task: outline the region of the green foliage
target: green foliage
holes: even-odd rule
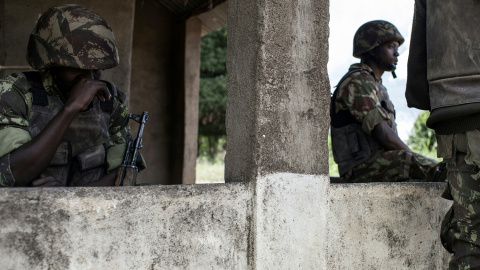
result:
[[[331,136],[329,133],[328,138],[329,156],[329,170],[330,176],[339,176],[338,167],[338,166],[335,162],[333,158],[333,155],[331,143]]]
[[[227,27],[225,26],[206,35],[202,38],[201,49],[201,78],[210,77],[215,77],[221,75],[226,75],[226,59],[227,37]]]
[[[426,120],[427,120],[430,114],[427,110],[418,116],[414,124],[413,130],[409,137],[407,142],[409,146],[412,150],[416,152],[437,160],[436,155],[437,144],[434,130],[427,128],[426,124]]]
[[[207,155],[212,163],[217,153],[223,150],[226,133],[225,126],[226,97],[227,85],[226,62],[227,29],[225,26],[207,35],[202,38],[201,49],[200,82],[199,105],[199,150],[198,152],[200,156]]]

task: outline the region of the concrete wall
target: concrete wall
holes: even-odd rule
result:
[[[247,269],[247,255],[248,239],[252,218],[250,201],[252,196],[247,184],[234,184],[230,185],[198,185],[166,187],[104,188],[76,188],[0,189],[0,252],[2,256],[0,263],[0,269],[199,269]]]
[[[0,239],[0,269],[258,269],[446,269],[449,255],[442,247],[438,238],[440,221],[449,206],[449,202],[440,198],[444,185],[414,183],[386,184],[329,184],[328,177],[281,173],[264,176],[251,183],[241,183],[206,185],[156,186],[113,188],[48,188],[0,189]]]
[[[442,247],[439,236],[441,220],[452,203],[440,197],[446,184],[430,183],[372,183],[370,184],[333,184],[329,187],[327,205],[329,214],[326,222],[328,226],[327,241],[327,253],[328,269],[447,269],[450,254]]]

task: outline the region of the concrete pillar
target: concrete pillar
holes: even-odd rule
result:
[[[329,124],[329,82],[327,72],[328,48],[328,23],[329,17],[327,0],[271,1],[264,0],[247,2],[239,0],[229,0],[228,11],[228,42],[227,53],[228,85],[226,129],[227,127],[227,147],[225,175],[226,182],[244,181],[275,172],[284,172],[306,174],[328,174],[328,153],[327,140]]]
[[[182,23],[178,23],[175,27],[175,47],[174,74],[177,79],[174,83],[174,126],[173,130],[174,142],[172,152],[173,171],[172,184],[191,184],[195,183],[195,170],[197,151],[198,117],[198,107],[200,64],[201,23],[198,18],[194,17]]]
[[[329,187],[328,166],[328,142],[330,90],[327,71],[328,49],[328,0],[271,1],[267,0],[250,1],[228,0],[228,35],[227,58],[228,80],[227,105],[227,147],[225,177],[226,182],[250,181],[254,192],[253,203],[253,224],[249,247],[251,269],[327,269],[327,246],[325,241],[327,234],[328,197],[324,195]]]
[[[201,38],[202,24],[198,18],[194,17],[187,20],[186,25],[185,50],[185,73],[184,77],[185,83],[185,116],[183,162],[182,177],[182,184],[195,184],[195,179],[198,138],[199,95],[200,70]]]

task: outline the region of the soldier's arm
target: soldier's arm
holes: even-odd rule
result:
[[[402,150],[412,152],[412,151],[398,136],[395,132],[388,124],[385,120],[377,124],[373,129],[371,133],[372,136],[377,139],[380,144],[387,150]]]
[[[48,125],[36,136],[30,141],[10,153],[10,167],[15,180],[14,186],[24,186],[28,185],[34,180],[45,170],[60,144],[62,139],[72,122],[79,113],[87,107],[95,96],[100,92],[109,99],[110,95],[104,83],[96,80],[85,78],[81,78],[74,86],[64,106]]]

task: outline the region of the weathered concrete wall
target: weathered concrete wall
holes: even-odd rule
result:
[[[0,65],[5,66],[28,66],[26,61],[27,45],[29,36],[35,25],[38,18],[45,10],[54,5],[61,4],[72,3],[72,1],[60,0],[0,0],[2,15],[0,27]],[[119,65],[113,69],[104,72],[103,78],[112,82],[123,91],[129,93],[130,81],[132,38],[134,11],[134,0],[121,1],[109,0],[100,1],[90,0],[77,0],[76,4],[83,5],[95,10],[104,17],[113,30],[115,35],[119,53],[120,61]],[[1,70],[0,77],[15,71],[13,70]]]
[[[253,200],[254,226],[252,231],[254,248],[251,254],[256,269],[446,269],[450,255],[441,245],[439,237],[441,219],[452,203],[440,198],[446,184],[430,183],[383,183],[361,184],[330,184],[326,177],[280,173],[261,177],[255,181],[255,196]]]
[[[328,48],[328,1],[269,1],[265,0],[249,2],[238,0],[230,0],[228,6],[228,42],[227,51],[228,89],[226,129],[227,127],[226,181],[241,181],[253,179],[257,175],[264,175],[275,172],[284,172],[314,174],[328,174],[328,160],[322,157],[328,156],[327,140],[329,124],[328,108],[329,104],[329,82],[327,72]]]
[[[256,180],[254,187],[256,195],[253,200],[254,225],[251,240],[253,248],[250,259],[255,263],[253,269],[329,269],[326,259],[327,249],[327,225],[326,221],[329,214],[327,204],[328,177],[280,173],[267,175]]]
[[[328,177],[281,173],[264,176],[249,184],[241,183],[210,185],[154,186],[115,188],[48,188],[0,189],[0,269],[305,269],[447,269],[449,254],[443,250],[438,236],[440,221],[451,203],[439,197],[445,185],[416,183],[386,184],[328,184]]]
[[[194,185],[165,187],[155,186],[128,188],[88,188],[0,189],[0,252],[2,256],[0,263],[0,269],[213,269],[247,269],[247,248],[252,217],[251,208],[251,193],[246,184],[231,184],[227,185]]]
[[[441,220],[452,203],[440,197],[446,184],[430,183],[373,183],[371,184],[332,184],[328,191],[328,217],[326,221],[328,227],[327,240],[327,253],[328,269],[447,269],[450,255],[442,246],[439,237]]]

